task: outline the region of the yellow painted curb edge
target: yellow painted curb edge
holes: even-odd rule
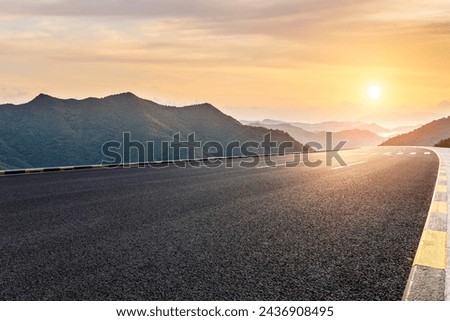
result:
[[[425,229],[423,232],[416,255],[414,260],[413,265],[419,265],[426,266],[439,269],[445,269],[447,265],[447,232],[437,231]]]
[[[443,201],[436,201],[438,193],[446,193],[448,190],[447,184],[446,166],[438,152],[434,150],[431,150],[439,157],[439,164],[433,196],[428,213],[424,229],[422,233],[406,286],[404,292],[402,300],[445,300],[445,272],[447,269],[447,264],[448,260],[447,255],[448,231],[438,231],[427,228],[432,213],[448,215],[448,203]],[[426,273],[417,272],[424,269],[430,271]],[[445,180],[445,184],[441,183]]]

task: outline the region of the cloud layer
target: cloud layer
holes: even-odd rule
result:
[[[186,103],[209,100],[240,118],[255,118],[280,116],[291,119],[334,117],[363,117],[374,108],[387,113],[392,109],[419,111],[448,98],[450,61],[447,57],[450,50],[448,15],[450,5],[448,1],[401,1],[309,0],[303,1],[287,0],[267,2],[247,0],[229,2],[221,1],[180,0],[134,1],[67,1],[50,0],[46,1],[0,1],[0,65],[3,75],[0,85],[0,100],[24,101],[42,90],[60,96],[104,95],[119,91],[133,91],[142,96],[177,103]],[[375,106],[364,97],[365,86],[377,82],[384,90],[384,98]],[[352,103],[342,110],[344,100]],[[254,110],[266,113],[259,117]],[[11,93],[18,93],[16,98],[11,99]]]

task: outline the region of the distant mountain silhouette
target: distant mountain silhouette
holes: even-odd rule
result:
[[[345,130],[333,133],[333,141],[347,141],[347,144],[343,147],[348,148],[353,148],[367,146],[375,146],[382,142],[383,138],[372,132],[368,130],[354,129],[350,130]]]
[[[386,128],[380,126],[375,123],[354,122],[346,121],[329,121],[317,123],[292,122],[288,122],[276,120],[269,119],[265,119],[259,122],[243,121],[241,123],[247,124],[265,126],[265,127],[274,125],[287,124],[297,127],[301,128],[309,132],[324,132],[322,131],[334,132],[357,129],[370,131],[376,134],[381,134],[390,132],[390,130]]]
[[[365,146],[375,146],[379,144],[383,141],[383,138],[368,130],[352,129],[335,132],[333,134],[333,142],[336,143],[339,141],[347,141],[343,148],[353,148]],[[326,131],[315,132],[311,132],[287,123],[275,124],[266,124],[265,127],[272,129],[277,129],[282,130],[288,133],[297,140],[304,142],[305,144],[311,142],[319,142],[325,149],[326,143]],[[251,123],[248,125],[256,126],[260,125],[260,123]]]
[[[393,137],[387,140],[380,145],[384,146],[398,145],[411,146],[433,146],[438,143],[442,140],[450,137],[450,117],[446,117],[438,120],[433,121],[418,128],[410,132]]]
[[[186,140],[187,135],[194,132],[197,140],[202,142],[217,141],[225,145],[234,140],[242,142],[251,140],[261,142],[268,129],[246,126],[207,103],[183,107],[173,107],[160,105],[154,102],[140,98],[131,93],[125,93],[102,98],[89,98],[81,100],[71,99],[58,99],[42,93],[28,103],[17,105],[10,104],[0,105],[0,168],[21,168],[97,164],[102,162],[101,145],[110,140],[122,141],[123,132],[130,132],[132,140],[144,142],[155,141],[155,151],[156,161],[163,158],[158,143],[165,140],[170,141],[175,133],[180,132],[181,140]],[[304,147],[288,134],[278,130],[271,130],[272,139],[278,142],[293,141],[296,150],[300,150]],[[135,154],[130,161],[138,161]]]
[[[369,124],[361,122],[339,121],[329,121],[325,122],[322,122],[314,124],[302,123],[296,122],[291,124],[309,131],[325,131],[336,132],[340,131],[357,129],[370,131],[376,134],[382,133],[389,132],[389,129],[384,128],[374,123]]]
[[[397,127],[392,129],[392,132],[397,132],[401,134],[406,133],[418,128],[421,125],[416,125],[418,126],[403,126]]]

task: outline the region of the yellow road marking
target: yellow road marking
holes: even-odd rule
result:
[[[441,180],[447,180],[447,175],[440,175],[439,178]]]
[[[447,192],[447,185],[437,185],[436,192],[448,193]]]
[[[447,214],[448,210],[447,202],[437,201],[433,201],[431,205],[431,212],[433,212]]]
[[[446,256],[447,236],[446,232],[435,231],[429,230],[424,230],[419,245],[413,265],[419,265],[431,267],[439,269],[445,269],[447,260]]]

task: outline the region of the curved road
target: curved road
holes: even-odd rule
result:
[[[145,168],[89,170],[0,177],[0,300],[397,300],[401,299],[432,197],[438,166],[438,157],[421,148],[378,147],[345,151],[340,153],[349,166],[294,167],[224,168]],[[292,155],[275,157],[277,164],[284,164]],[[311,155],[311,161],[325,158],[324,152]]]

